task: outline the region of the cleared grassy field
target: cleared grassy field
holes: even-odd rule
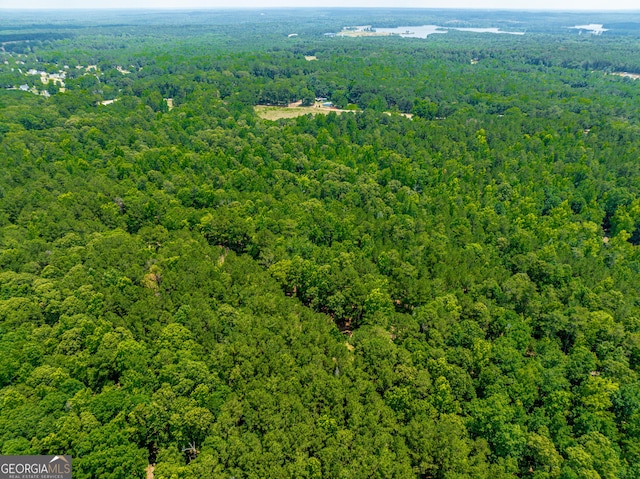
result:
[[[258,116],[264,119],[273,121],[284,118],[293,118],[309,114],[328,114],[332,112],[339,114],[346,112],[355,112],[355,110],[343,110],[331,108],[313,107],[303,107],[299,106],[295,107],[279,107],[258,105],[254,107]]]

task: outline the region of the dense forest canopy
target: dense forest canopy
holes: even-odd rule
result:
[[[311,10],[219,11],[215,12],[50,12],[46,18],[29,12],[3,12],[0,41],[0,454],[72,454],[75,478],[144,478],[151,463],[155,478],[440,478],[631,479],[640,477],[640,85],[640,15],[438,10]],[[521,36],[452,30],[425,38],[334,36],[350,25],[441,25],[516,30]],[[256,104],[289,111],[289,102],[315,103],[318,97],[338,108],[271,121],[257,115]],[[607,31],[597,35],[569,27],[601,23]]]

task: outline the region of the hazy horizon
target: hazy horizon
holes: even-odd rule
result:
[[[373,0],[369,1],[355,0],[347,1],[331,0],[327,2],[303,2],[299,0],[272,0],[268,2],[261,2],[254,0],[237,0],[233,6],[219,0],[192,0],[184,2],[173,0],[97,0],[88,6],[86,0],[23,0],[17,8],[14,3],[7,0],[0,0],[0,9],[10,10],[166,10],[205,9],[225,10],[244,9],[317,8],[353,8],[428,9],[502,10],[521,11],[555,11],[602,12],[640,11],[636,1],[626,0],[615,0],[604,6],[600,0],[564,0],[560,1],[542,0],[532,7],[530,2],[519,0],[513,2],[502,0],[486,0],[480,3],[466,0],[459,0],[453,3],[439,0],[429,2],[406,0],[390,5],[388,0]]]

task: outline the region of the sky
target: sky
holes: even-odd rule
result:
[[[191,8],[265,8],[288,7],[385,7],[408,8],[458,8],[491,9],[548,10],[640,10],[638,0],[462,0],[265,0],[125,0],[0,0],[0,8],[17,9],[51,9],[128,8],[178,9]]]

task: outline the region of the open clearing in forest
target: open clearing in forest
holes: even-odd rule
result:
[[[613,72],[612,75],[613,75],[630,78],[635,79],[633,80],[640,79],[640,74],[624,72]]]
[[[300,102],[296,102],[284,107],[260,105],[255,106],[254,108],[258,116],[263,119],[274,121],[285,118],[293,118],[309,114],[328,114],[332,112],[339,114],[346,112],[354,113],[361,110],[348,110],[329,107],[323,107],[320,102],[316,102],[315,106],[310,106],[306,107],[300,106]],[[409,113],[400,113],[384,112],[389,115],[398,114],[411,119],[413,115]]]
[[[309,114],[328,114],[332,112],[339,114],[346,112],[354,112],[357,110],[343,110],[334,108],[311,106],[307,107],[297,106],[280,107],[258,105],[254,107],[258,116],[264,119],[273,121],[284,118],[293,118]]]

